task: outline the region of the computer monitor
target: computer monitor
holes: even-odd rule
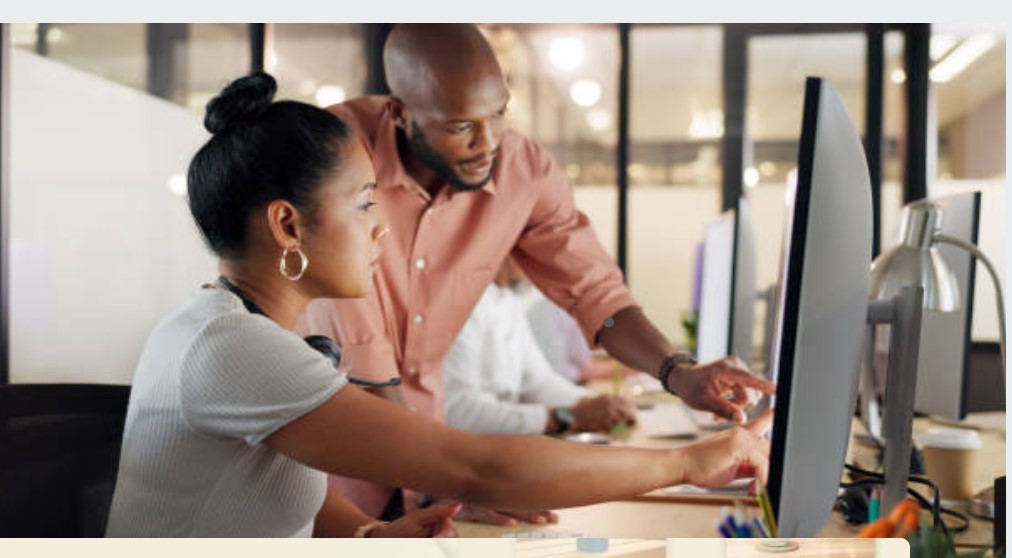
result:
[[[861,141],[838,95],[825,79],[807,78],[806,85],[796,185],[788,188],[788,207],[776,306],[776,325],[771,356],[771,370],[777,383],[768,488],[780,535],[786,537],[811,537],[827,522],[836,496],[850,435],[868,306],[872,237],[872,210],[869,174]]]
[[[967,413],[968,401],[968,380],[970,372],[970,352],[975,280],[975,261],[968,252],[948,244],[939,244],[937,248],[948,265],[957,283],[959,294],[958,307],[952,312],[924,310],[921,320],[922,329],[918,365],[917,386],[914,407],[915,411],[961,421]],[[979,191],[931,199],[942,211],[940,233],[978,245],[981,195]]]
[[[704,233],[697,339],[697,360],[707,362],[734,354],[747,363],[751,363],[754,314],[756,299],[756,242],[754,221],[746,199],[741,197],[734,208],[726,211],[705,226]]]
[[[945,261],[957,285],[958,296],[957,307],[954,311],[922,310],[914,409],[919,412],[955,420],[962,420],[967,413],[969,393],[971,330],[975,280],[975,261],[969,253],[948,244],[940,243],[935,246]],[[941,210],[939,233],[954,237],[976,245],[979,228],[981,196],[979,192],[969,192],[929,200]],[[876,332],[874,390],[868,392],[881,398],[885,392],[890,329],[882,328]],[[867,414],[874,412],[874,407],[863,407],[863,419],[872,436],[880,436],[878,418]]]

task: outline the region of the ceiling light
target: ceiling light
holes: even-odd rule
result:
[[[905,83],[906,79],[906,75],[904,69],[896,69],[891,72],[891,77],[890,75],[891,81],[895,84],[901,84]]]
[[[580,39],[571,37],[553,39],[549,45],[548,52],[549,59],[556,68],[566,71],[575,69],[583,62],[585,51],[583,43]]]
[[[56,27],[51,27],[47,30],[46,37],[47,41],[52,44],[58,44],[63,42],[66,37],[63,29]]]
[[[346,93],[343,87],[336,85],[325,84],[320,86],[316,91],[315,95],[315,99],[318,106],[325,107],[343,102],[346,98]]]
[[[688,133],[691,138],[696,139],[703,139],[718,138],[722,136],[723,132],[723,112],[717,108],[704,111],[694,111]]]
[[[570,95],[574,102],[583,107],[589,107],[594,105],[600,100],[602,91],[601,86],[596,80],[587,79],[574,82],[570,89]]]
[[[169,190],[174,196],[183,197],[187,194],[187,184],[185,176],[181,174],[175,174],[169,178],[168,185]]]
[[[760,177],[757,169],[753,167],[750,167],[744,171],[744,182],[745,186],[749,188],[753,188],[758,185]]]
[[[997,40],[992,34],[976,34],[965,40],[949,52],[949,54],[932,68],[929,75],[932,81],[939,82],[948,82],[996,44]]]
[[[935,35],[931,37],[929,50],[930,54],[930,59],[933,61],[938,61],[956,45],[958,41],[956,36],[945,34]]]

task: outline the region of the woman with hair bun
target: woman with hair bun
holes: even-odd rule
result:
[[[109,536],[183,537],[248,536],[433,536],[454,534],[451,518],[459,504],[444,504],[413,512],[390,524],[377,522],[337,494],[327,491],[326,472],[409,488],[440,497],[509,510],[534,510],[583,505],[630,496],[678,482],[717,487],[741,476],[766,476],[769,444],[761,437],[769,418],[678,449],[653,450],[589,446],[535,437],[479,435],[451,429],[368,393],[333,365],[337,359],[329,339],[301,339],[290,330],[311,298],[361,298],[371,289],[374,264],[387,228],[372,200],[375,178],[366,153],[342,121],[331,113],[297,101],[274,101],[276,80],[262,73],[236,80],[208,104],[204,124],[214,136],[195,154],[188,171],[189,209],[209,248],[219,257],[219,279],[194,292],[189,302],[154,328],[136,369],[126,424],[117,482],[107,530]]]

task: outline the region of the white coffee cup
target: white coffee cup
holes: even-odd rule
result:
[[[937,485],[941,493],[941,498],[948,500],[969,500],[975,492],[973,484],[982,443],[979,434],[974,430],[938,427],[929,429],[918,436],[922,448],[927,476]]]

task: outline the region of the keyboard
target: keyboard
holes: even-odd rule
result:
[[[695,410],[680,401],[656,404],[637,411],[637,425],[649,438],[662,439],[694,439],[706,431],[719,430],[729,426],[730,422],[722,419],[714,420],[715,416],[711,412]]]

